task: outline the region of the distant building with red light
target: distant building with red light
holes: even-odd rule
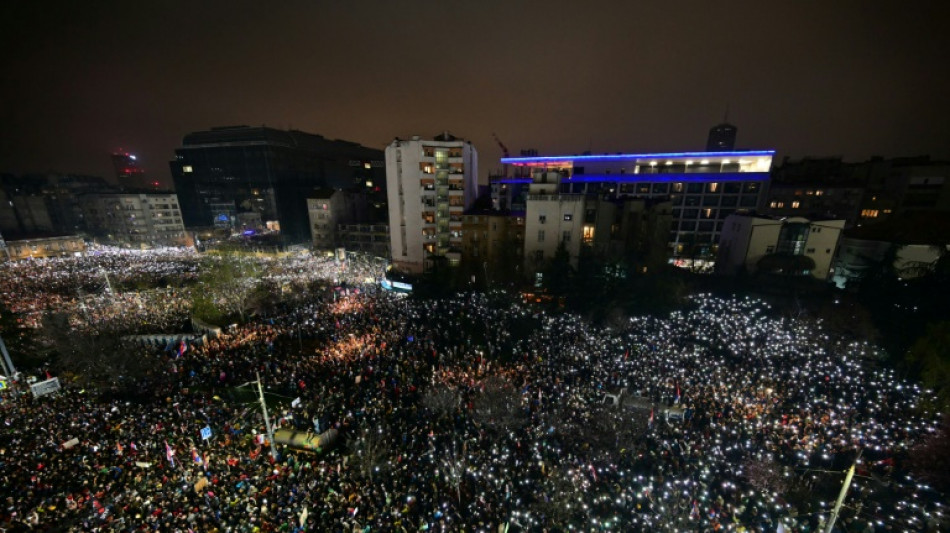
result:
[[[112,154],[112,159],[118,183],[122,188],[129,191],[140,190],[155,190],[159,189],[159,182],[154,180],[149,180],[143,168],[139,166],[136,155],[120,150]]]

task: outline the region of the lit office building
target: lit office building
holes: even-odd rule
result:
[[[556,192],[561,195],[580,195],[607,198],[656,198],[669,197],[672,203],[672,225],[668,240],[672,257],[677,264],[705,265],[714,259],[724,219],[732,213],[754,211],[762,206],[768,186],[773,150],[752,151],[694,152],[516,157],[503,158],[502,163],[515,167],[515,176],[532,176],[497,180],[502,185],[537,184],[544,174],[550,184],[552,174],[558,177]],[[532,199],[543,198],[550,203],[550,193],[546,191],[543,197],[528,193],[526,226],[531,229]],[[593,227],[583,227],[581,233],[594,231]]]

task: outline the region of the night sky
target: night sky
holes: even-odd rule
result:
[[[842,155],[849,159],[922,154],[950,158],[950,11],[944,2],[771,2],[411,1],[122,1],[51,2],[10,0],[0,3],[0,125],[0,172],[60,171],[112,176],[110,153],[120,147],[133,151],[152,176],[168,181],[168,162],[185,133],[213,126],[243,124],[294,128],[381,148],[396,136],[431,136],[446,129],[477,144],[482,175],[499,166],[501,152],[490,135],[495,131],[513,153],[532,147],[544,154],[561,153],[703,149],[708,128],[721,120],[728,103],[730,121],[739,126],[738,147],[777,149],[780,156]]]

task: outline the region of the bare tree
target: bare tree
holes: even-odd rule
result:
[[[458,393],[454,390],[446,386],[435,386],[428,390],[421,400],[422,405],[432,413],[438,420],[449,416],[457,409],[460,399]]]
[[[514,386],[502,377],[493,376],[486,379],[483,385],[482,390],[473,400],[473,417],[476,422],[493,430],[501,432],[510,431],[522,427],[526,419],[522,396]]]
[[[461,488],[468,470],[469,465],[468,456],[464,445],[460,447],[453,437],[452,445],[443,451],[440,463],[442,471],[446,480],[455,490],[459,504],[461,504]]]
[[[358,472],[365,478],[372,478],[375,473],[385,466],[391,447],[388,438],[389,433],[383,425],[374,425],[368,422],[362,422],[352,446],[355,465]]]

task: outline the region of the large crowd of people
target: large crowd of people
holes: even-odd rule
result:
[[[265,259],[266,276],[292,288],[284,303],[195,346],[163,352],[163,379],[143,378],[135,395],[64,383],[61,391],[36,399],[22,384],[0,392],[0,529],[11,531],[363,531],[816,531],[828,517],[845,470],[857,460],[858,470],[839,523],[839,531],[936,531],[947,524],[942,498],[912,476],[902,464],[912,446],[936,430],[936,415],[922,408],[930,395],[877,362],[874,346],[832,338],[816,323],[780,317],[758,300],[694,295],[686,309],[664,317],[634,317],[618,328],[593,326],[570,314],[543,312],[501,293],[468,293],[442,300],[419,300],[351,284],[339,287],[341,268],[335,259],[302,255]],[[129,321],[128,331],[160,333],[188,315],[188,280],[197,276],[198,259],[186,252],[114,253],[4,265],[0,270],[0,300],[23,317],[55,305],[83,321]],[[270,394],[268,407],[275,426],[317,433],[336,430],[340,438],[328,448],[306,453],[280,444],[274,457],[259,404],[247,385],[259,377]],[[103,271],[113,279],[159,279],[152,288],[126,292],[104,288]],[[313,280],[327,280],[326,290],[311,290]],[[352,273],[354,280],[372,279],[374,272]],[[35,317],[26,326],[43,327]]]

